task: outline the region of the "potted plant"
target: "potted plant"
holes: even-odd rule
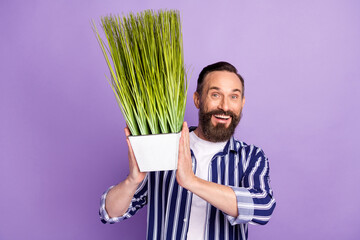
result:
[[[160,10],[156,12],[152,10],[146,10],[136,14],[131,13],[126,16],[108,16],[101,18],[101,27],[105,35],[106,42],[102,38],[93,20],[93,28],[110,72],[110,77],[107,77],[132,136],[129,137],[136,158],[141,171],[149,171],[172,170],[177,168],[178,144],[185,111],[187,94],[187,75],[184,64],[181,23],[179,12],[174,10]]]

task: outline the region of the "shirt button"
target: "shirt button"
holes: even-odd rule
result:
[[[186,217],[185,219],[183,219],[184,222],[188,222],[187,221]]]

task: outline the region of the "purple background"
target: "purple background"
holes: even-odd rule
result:
[[[99,47],[91,28],[90,20],[111,13],[125,13],[147,9],[174,8],[181,10],[183,26],[185,60],[191,71],[188,103],[185,118],[191,125],[197,125],[197,112],[192,101],[198,73],[206,65],[223,59],[236,65],[246,81],[246,102],[242,121],[236,132],[236,138],[262,147],[270,160],[272,185],[278,205],[270,222],[265,226],[251,226],[249,235],[251,239],[359,239],[360,160],[356,159],[359,141],[360,16],[360,2],[355,0],[291,1],[285,0],[229,1],[150,1],[88,0],[56,1],[0,0],[0,115],[0,239],[144,239],[146,228],[146,210],[141,211],[133,218],[116,225],[103,225],[98,218],[99,197],[107,187],[124,179],[128,172],[127,153],[123,132],[124,122],[110,87],[104,76],[108,71]]]

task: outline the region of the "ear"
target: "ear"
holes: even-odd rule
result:
[[[193,97],[195,107],[198,109],[200,108],[200,94],[199,96],[198,92],[194,92]]]
[[[242,100],[242,109],[244,107],[245,101],[245,95]]]

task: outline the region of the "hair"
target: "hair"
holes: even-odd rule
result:
[[[212,72],[217,71],[225,71],[233,73],[235,73],[238,77],[241,82],[243,90],[242,93],[242,97],[244,97],[244,80],[241,75],[237,72],[237,70],[233,65],[229,63],[224,61],[220,61],[220,62],[215,63],[207,66],[203,68],[199,75],[197,82],[197,87],[196,91],[201,97],[203,86],[204,80],[207,75]]]

